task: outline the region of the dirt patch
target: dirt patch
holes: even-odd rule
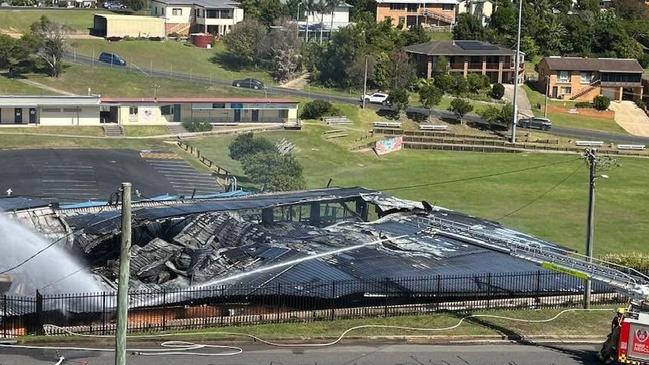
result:
[[[548,112],[555,113],[560,113],[570,115],[577,115],[586,117],[590,118],[606,120],[614,120],[615,112],[610,110],[604,111],[598,111],[594,109],[588,108],[576,108],[571,110],[577,110],[577,113],[571,113],[569,108],[566,108],[553,105],[548,105]]]

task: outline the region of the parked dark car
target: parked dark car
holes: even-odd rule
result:
[[[101,61],[110,64],[120,66],[126,66],[126,61],[118,55],[116,54],[106,52],[102,52],[99,56],[99,61]]]
[[[262,89],[264,88],[264,84],[260,81],[252,78],[245,78],[247,79],[235,80],[233,81],[232,85],[236,87],[250,88],[253,89]]]
[[[548,130],[553,126],[550,120],[546,118],[535,117],[533,118],[527,118],[518,120],[517,125],[522,128],[537,129],[544,130]]]

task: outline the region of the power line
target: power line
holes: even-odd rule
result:
[[[565,182],[575,174],[583,165],[578,165],[573,171],[558,182],[549,189],[544,192],[532,200],[518,208],[505,214],[502,216],[496,219],[498,221],[510,216],[518,212],[535,203],[557,188]]]
[[[441,185],[453,183],[469,181],[492,177],[494,177],[523,172],[529,171],[552,166],[574,162],[582,158],[573,159],[559,162],[556,162],[519,169],[481,175],[474,176],[470,177],[447,180],[439,181],[435,182],[393,187],[383,188],[379,188],[376,190],[383,191],[388,191],[403,190],[415,188]]]

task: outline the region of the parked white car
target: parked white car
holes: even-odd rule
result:
[[[378,92],[368,95],[364,95],[362,100],[361,101],[364,99],[366,103],[380,104],[387,105],[388,103],[388,94],[383,93],[379,92]]]

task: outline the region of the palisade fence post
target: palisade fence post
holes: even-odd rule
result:
[[[277,284],[276,303],[277,308],[276,311],[276,322],[279,323],[280,321],[280,308],[281,288],[281,284],[279,281]]]
[[[162,331],[165,331],[166,329],[166,314],[167,310],[166,295],[166,291],[167,290],[163,289],[162,294],[162,305],[163,303],[162,310]]]
[[[106,308],[106,291],[102,292],[102,335],[105,335],[106,333],[106,315],[107,317]]]
[[[37,334],[41,335],[43,326],[42,319],[42,307],[43,300],[42,296],[38,290],[36,290],[36,318],[37,330]]]
[[[221,327],[224,325],[225,309],[225,300],[224,295],[225,287],[222,283],[220,290],[220,316],[220,325]]]
[[[387,317],[388,315],[388,286],[389,284],[387,276],[384,280],[384,293],[385,297],[384,306],[384,316]]]
[[[490,307],[490,301],[492,293],[491,290],[491,273],[488,273],[487,280],[487,308],[489,311]]]
[[[536,275],[536,290],[535,299],[537,306],[537,308],[540,307],[540,292],[541,288],[540,287],[541,271],[539,270],[537,270]]]
[[[330,313],[331,320],[334,320],[335,318],[336,296],[336,281],[334,280],[332,280],[331,285],[332,285],[331,300],[331,315]]]
[[[436,306],[436,310],[438,313],[440,309],[441,295],[441,276],[439,273],[437,276],[437,281],[436,300],[437,304]]]
[[[5,294],[3,297],[3,315],[2,319],[3,331],[3,337],[7,338],[7,317],[8,319],[7,312],[7,297]]]

